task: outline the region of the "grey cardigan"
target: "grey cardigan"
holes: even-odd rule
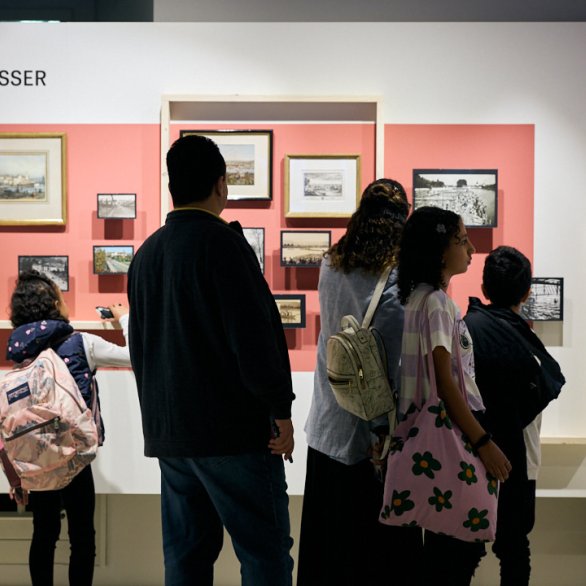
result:
[[[368,451],[371,445],[370,424],[347,412],[339,407],[329,386],[326,369],[326,345],[328,337],[339,330],[341,316],[352,314],[361,322],[369,303],[379,276],[357,270],[347,273],[332,269],[326,256],[321,265],[318,289],[320,306],[321,322],[312,402],[305,428],[308,445],[318,451],[347,465],[355,464],[369,457]],[[389,277],[371,325],[375,327],[383,337],[387,358],[389,377],[396,389],[399,379],[399,366],[403,326],[403,308],[398,300],[397,273],[394,269]]]

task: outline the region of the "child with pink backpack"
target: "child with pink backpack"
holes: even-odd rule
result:
[[[104,438],[104,425],[101,418],[95,373],[98,366],[130,367],[128,347],[128,309],[120,304],[109,307],[113,315],[112,321],[121,325],[126,342],[124,347],[111,343],[96,335],[76,332],[70,324],[68,308],[59,288],[51,279],[33,270],[21,273],[11,298],[10,317],[14,329],[8,341],[7,358],[19,366],[26,366],[45,350],[52,349],[59,358],[50,352],[49,367],[57,369],[64,367],[65,372],[60,375],[62,381],[71,374],[84,402],[80,407],[86,416],[93,417],[97,431],[96,442],[102,443]],[[95,552],[95,534],[93,521],[95,504],[95,492],[91,465],[87,464],[70,479],[66,479],[67,484],[58,490],[33,490],[11,495],[19,500],[28,500],[33,513],[33,533],[29,556],[29,568],[33,586],[52,586],[55,545],[59,537],[61,526],[61,510],[66,509],[71,550],[69,569],[69,582],[71,586],[92,586]],[[16,402],[31,391],[25,383],[11,391],[7,403]],[[55,417],[57,426],[61,418]],[[19,434],[17,429],[11,437]]]

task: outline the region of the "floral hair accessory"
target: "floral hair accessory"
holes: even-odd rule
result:
[[[438,233],[445,234],[446,232],[446,228],[444,224],[438,223],[436,226],[436,230]]]

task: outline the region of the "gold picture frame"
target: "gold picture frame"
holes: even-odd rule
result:
[[[67,215],[66,133],[0,133],[0,225],[13,226],[66,225]]]
[[[293,218],[342,217],[350,217],[357,207],[361,193],[361,156],[357,154],[296,154],[285,156],[284,169],[285,197],[285,217]]]

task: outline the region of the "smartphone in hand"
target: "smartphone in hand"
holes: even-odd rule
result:
[[[113,318],[113,314],[109,308],[101,306],[96,306],[96,310],[98,314],[102,319],[106,319]]]

